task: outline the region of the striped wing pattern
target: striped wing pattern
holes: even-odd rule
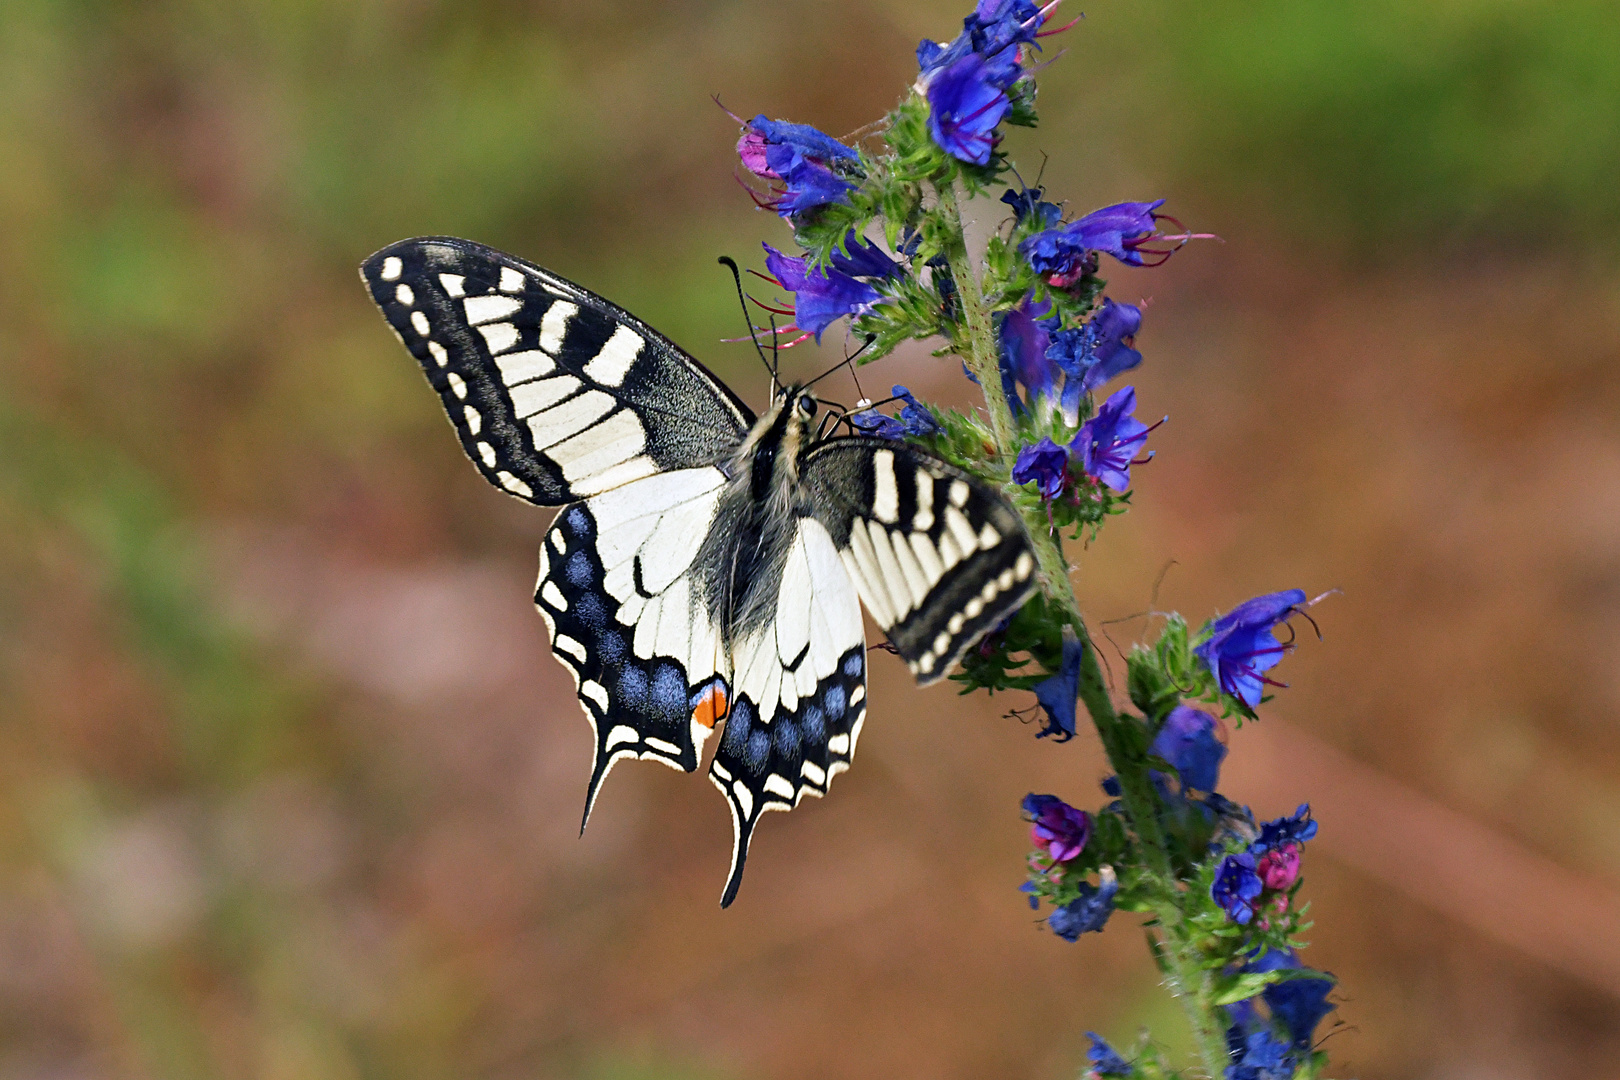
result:
[[[733,859],[721,906],[729,906],[739,886],[753,829],[764,812],[793,809],[806,795],[821,797],[852,759],[866,713],[865,640],[857,594],[826,528],[814,518],[800,518],[779,587],[776,620],[762,632],[741,641],[734,651],[732,698],[724,732],[709,770],[710,779],[727,799],[734,823]]]
[[[1018,609],[1035,589],[1035,556],[1018,514],[1000,493],[942,461],[898,442],[869,438],[842,438],[818,444],[805,459],[802,480],[867,608],[922,686],[943,678],[970,646]]]
[[[361,275],[382,313],[419,363],[442,401],[467,454],[489,481],[507,492],[537,504],[558,506],[666,470],[708,465],[723,459],[753,424],[753,413],[708,371],[657,332],[608,301],[523,260],[465,240],[435,237],[402,241],[377,252],[362,264]]]

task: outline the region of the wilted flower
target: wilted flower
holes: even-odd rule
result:
[[[1150,752],[1171,764],[1176,769],[1183,787],[1212,793],[1217,786],[1220,766],[1228,751],[1217,736],[1218,722],[1207,712],[1181,704],[1169,713],[1151,744]]]
[[[1263,884],[1255,871],[1255,857],[1244,853],[1228,854],[1218,866],[1211,889],[1211,897],[1233,921],[1247,926],[1254,914],[1254,900],[1263,892]]]
[[[1222,691],[1240,699],[1251,709],[1259,703],[1265,679],[1262,674],[1279,663],[1287,648],[1274,635],[1273,628],[1297,611],[1306,599],[1303,590],[1293,589],[1255,597],[1210,623],[1206,630],[1208,637],[1193,650],[1216,677]]]
[[[1064,742],[1075,735],[1079,671],[1084,646],[1080,643],[1072,628],[1065,626],[1063,632],[1062,657],[1060,671],[1041,681],[1032,689],[1047,716],[1047,725],[1036,737],[1058,736],[1058,741]]]
[[[1090,815],[1055,796],[1030,793],[1024,799],[1021,807],[1032,823],[1031,832],[1032,843],[1046,851],[1054,863],[1067,862],[1080,854],[1090,836],[1091,822]]]
[[[1060,495],[1067,481],[1068,450],[1057,444],[1049,437],[1044,437],[1039,443],[1023,447],[1018,454],[1010,476],[1015,484],[1036,483],[1042,498],[1050,500]]]
[[[1048,926],[1055,934],[1072,943],[1084,932],[1101,932],[1111,916],[1118,887],[1116,876],[1110,867],[1104,866],[1099,873],[1100,883],[1097,887],[1087,882],[1079,886],[1080,896],[1075,900],[1053,911],[1046,921]]]
[[[781,287],[795,294],[794,315],[796,327],[814,335],[819,343],[822,332],[836,319],[846,316],[857,317],[864,314],[884,298],[870,285],[830,267],[811,267],[808,257],[790,257],[765,243],[767,267]]]
[[[1082,425],[1070,444],[1071,450],[1079,455],[1084,471],[1117,492],[1130,487],[1130,465],[1140,463],[1134,460],[1152,429],[1131,416],[1135,403],[1135,387],[1124,387],[1110,396],[1093,417]]]
[[[1000,200],[1012,208],[1016,222],[1023,223],[1026,217],[1030,218],[1034,227],[1045,229],[1054,226],[1060,220],[1061,210],[1057,204],[1042,201],[1043,188],[1036,186],[1016,191],[1010,188],[1003,193]]]

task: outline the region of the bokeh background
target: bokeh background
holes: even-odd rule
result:
[[[1030,789],[1095,803],[1103,764],[1092,738],[1052,746],[1004,711],[1029,702],[914,691],[897,665],[877,666],[861,758],[830,798],[767,821],[737,905],[719,912],[730,820],[707,782],[646,765],[616,771],[583,841],[575,835],[590,737],[528,601],[545,515],[503,498],[466,466],[433,397],[370,305],[354,269],[376,247],[411,234],[458,233],[525,255],[616,299],[676,337],[759,403],[766,386],[745,348],[721,252],[753,261],[788,234],[733,181],[735,125],[709,99],[846,133],[882,114],[913,76],[916,40],[951,37],[967,4],[931,0],[460,0],[6,0],[0,27],[0,1080],[487,1078],[735,1080],[824,1077],[1072,1077],[1090,1028],[1128,1044],[1145,1024],[1173,1050],[1183,1039],[1129,914],[1075,946],[1042,932],[1016,892],[1027,842],[1016,801]],[[1244,3],[1104,0],[1048,48],[1039,131],[1012,133],[1015,156],[1074,210],[1158,196],[1188,225],[1219,234],[1154,271],[1115,274],[1114,296],[1149,300],[1138,383],[1144,413],[1169,413],[1131,512],[1075,557],[1086,609],[1124,649],[1156,605],[1200,619],[1261,591],[1334,588],[1260,724],[1232,732],[1226,792],[1270,817],[1311,799],[1323,824],[1305,867],[1317,925],[1307,961],[1340,975],[1334,1075],[1373,1078],[1620,1077],[1620,24],[1610,0],[1250,0]],[[902,381],[942,402],[969,400],[955,365],[915,348],[864,372],[868,388]],[[811,373],[843,346],[836,334],[789,365]]]

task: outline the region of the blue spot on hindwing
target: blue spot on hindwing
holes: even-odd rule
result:
[[[824,696],[824,706],[828,717],[832,722],[836,723],[842,720],[846,705],[846,696],[843,686],[836,686],[829,687]]]
[[[752,725],[753,711],[747,699],[740,699],[733,703],[730,713],[725,722],[725,728],[722,744],[725,751],[736,760],[743,757]]]
[[[763,770],[769,755],[771,740],[770,736],[764,730],[752,732],[743,751],[743,760],[751,772],[757,775]]]
[[[623,658],[626,651],[626,644],[622,635],[612,629],[603,632],[598,636],[596,644],[603,661],[608,664],[618,664]]]
[[[791,718],[784,717],[774,725],[773,739],[777,755],[782,758],[790,758],[800,754],[801,734]]]
[[[587,538],[591,535],[593,524],[589,515],[581,507],[574,507],[567,512],[566,521],[569,528],[576,537]]]
[[[600,596],[594,593],[586,593],[575,601],[574,608],[579,619],[586,627],[599,632],[607,620],[607,613]]]
[[[568,557],[565,563],[564,572],[567,581],[577,588],[586,588],[591,584],[594,574],[589,557],[584,551],[577,551]]]
[[[853,678],[858,677],[862,671],[864,658],[861,652],[857,650],[849,655],[843,663],[843,670],[846,676]]]
[[[630,708],[640,710],[645,708],[648,700],[648,680],[646,672],[631,663],[620,670],[618,690],[623,703]]]
[[[679,667],[666,662],[658,665],[652,678],[651,695],[654,709],[667,716],[683,716],[688,712],[686,679]]]
[[[812,746],[820,746],[825,742],[826,736],[825,718],[821,708],[810,704],[803,711],[801,719],[805,742]]]

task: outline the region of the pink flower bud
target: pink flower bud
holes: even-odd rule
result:
[[[1289,844],[1262,855],[1256,866],[1256,871],[1267,890],[1284,891],[1290,888],[1298,878],[1299,870],[1299,844]]]

